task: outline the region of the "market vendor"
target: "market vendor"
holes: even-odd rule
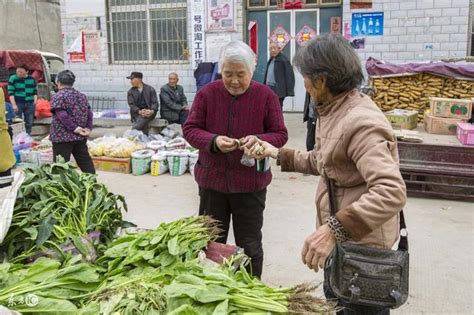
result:
[[[83,172],[95,174],[95,168],[88,150],[87,141],[92,129],[93,118],[93,114],[87,99],[86,95],[74,89],[75,75],[69,69],[59,72],[56,78],[56,83],[59,91],[53,97],[51,103],[51,110],[53,114],[50,131],[50,139],[53,145],[53,153],[55,161],[58,156],[62,156],[66,162],[70,160],[71,154],[73,155],[79,167]]]
[[[127,100],[130,107],[131,120],[133,124],[132,129],[141,130],[144,134],[148,135],[149,129],[149,124],[157,115],[159,108],[158,96],[154,88],[148,85],[143,82],[143,74],[140,72],[133,72],[126,78],[130,80],[132,87],[127,94]]]
[[[168,83],[161,88],[159,97],[160,97],[161,108],[160,109],[161,118],[165,119],[171,124],[178,124],[183,125],[188,118],[190,106],[189,108],[188,104],[187,99],[184,93],[184,88],[180,85],[178,85],[179,80],[178,73],[173,72],[168,75]]]
[[[255,67],[255,54],[247,45],[239,41],[233,41],[222,48],[218,69],[222,69],[222,79],[209,83],[197,93],[188,119],[183,128],[184,137],[192,146],[199,149],[199,158],[195,168],[195,177],[199,187],[200,203],[199,214],[210,215],[221,222],[222,233],[217,242],[226,243],[229,230],[229,224],[232,217],[236,245],[243,248],[251,260],[251,265],[254,275],[260,277],[262,273],[263,258],[262,237],[263,214],[266,200],[266,189],[272,178],[270,169],[259,172],[255,166],[251,167],[243,165],[241,161],[243,154],[238,145],[251,145],[257,142],[257,137],[270,143],[276,147],[282,147],[287,141],[288,135],[278,97],[270,88],[252,80]]]
[[[4,179],[11,176],[11,168],[15,165],[16,161],[13,151],[12,143],[11,138],[9,132],[8,125],[6,121],[6,111],[4,94],[3,89],[0,89],[0,150],[1,154],[0,161],[0,188],[11,184],[11,180],[5,181],[7,180],[2,181],[2,177]]]
[[[305,87],[311,97],[319,102],[316,107],[319,117],[317,124],[316,145],[313,151],[309,152],[285,148],[280,149],[264,139],[245,151],[255,158],[273,157],[281,167],[282,171],[318,175],[322,177],[318,182],[316,201],[317,215],[317,229],[308,236],[303,245],[302,260],[308,267],[317,271],[323,268],[327,257],[332,251],[337,241],[341,242],[350,241],[369,246],[390,249],[396,244],[399,238],[399,213],[406,203],[406,187],[399,169],[397,143],[391,126],[375,103],[367,96],[357,90],[363,80],[363,73],[359,58],[354,50],[342,36],[334,34],[327,34],[319,37],[299,49],[294,63],[303,76]],[[389,314],[389,308],[360,305],[356,303],[340,303],[345,307],[340,314]],[[336,211],[335,216],[330,216],[330,202],[325,176],[335,181],[334,191]],[[325,292],[327,298],[335,298],[326,281]]]

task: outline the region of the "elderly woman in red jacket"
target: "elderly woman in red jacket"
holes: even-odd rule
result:
[[[208,84],[196,94],[189,117],[183,128],[184,136],[190,144],[199,149],[199,159],[195,167],[195,178],[199,186],[200,204],[200,215],[210,215],[221,222],[222,233],[218,241],[223,243],[227,241],[230,219],[232,219],[236,244],[244,249],[246,253],[250,257],[253,274],[260,277],[262,272],[263,259],[262,236],[263,214],[266,198],[266,187],[270,184],[272,177],[271,170],[257,171],[256,166],[250,167],[241,163],[243,147],[251,147],[260,139],[280,148],[287,142],[288,136],[278,98],[267,86],[251,80],[255,69],[255,54],[247,45],[239,41],[234,41],[222,48],[219,64],[223,79]]]

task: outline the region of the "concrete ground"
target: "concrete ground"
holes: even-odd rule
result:
[[[472,203],[429,199],[409,198],[405,213],[410,234],[410,297],[407,304],[392,313],[399,314],[474,314],[473,289],[474,250],[473,221],[474,207]],[[305,282],[322,283],[322,274],[310,271],[300,262],[300,252],[304,238],[315,229],[315,217],[314,196],[319,177],[285,173],[273,167],[274,180],[268,189],[264,228],[264,240],[265,258],[263,279],[268,283],[277,286],[290,286]],[[172,177],[168,175],[153,177],[148,175],[137,177],[130,175],[100,172],[99,179],[108,185],[113,192],[123,194],[128,201],[129,211],[126,215],[126,219],[146,228],[156,227],[160,222],[174,220],[184,216],[197,214],[198,204],[197,187],[191,175],[187,174],[181,177]],[[290,134],[289,147],[304,149],[306,127],[301,121],[301,115],[287,114],[285,118]]]

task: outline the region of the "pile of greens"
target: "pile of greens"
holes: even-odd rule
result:
[[[271,288],[246,271],[247,257],[236,255],[220,265],[204,259],[201,253],[220,233],[217,222],[211,218],[202,216],[185,218],[169,223],[163,223],[155,229],[116,236],[117,228],[124,226],[121,210],[127,210],[123,197],[110,193],[104,185],[97,183],[95,175],[79,174],[66,164],[60,163],[26,170],[26,180],[20,190],[14,211],[12,225],[0,249],[0,260],[8,261],[0,265],[0,304],[25,314],[47,314],[58,313],[90,315],[144,314],[197,315],[292,313],[327,313],[334,310],[333,306],[308,294],[313,289],[306,286],[294,288]],[[48,258],[39,256],[39,253],[56,252]]]
[[[127,207],[123,197],[109,192],[106,186],[97,182],[95,175],[83,173],[80,174],[65,163],[57,163],[36,168],[29,168],[25,170],[25,180],[20,189],[15,205],[11,227],[0,247],[0,260],[6,259],[11,262],[21,261],[44,249],[56,249],[61,252],[60,246],[68,242],[80,246],[86,236],[92,232],[100,232],[100,238],[103,243],[113,239],[118,228],[124,225],[122,218],[122,210],[126,211]]]
[[[175,263],[196,258],[198,254],[201,250],[205,249],[208,243],[216,239],[220,232],[217,226],[217,222],[209,217],[202,216],[184,218],[170,223],[163,223],[156,229],[140,233],[130,234],[118,238],[109,244],[108,248],[102,257],[98,259],[97,263],[107,269],[107,275],[112,276],[132,269],[138,267],[150,266],[155,267],[167,267]]]

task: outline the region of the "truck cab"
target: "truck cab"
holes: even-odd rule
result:
[[[30,70],[30,74],[37,80],[38,86],[38,97],[49,101],[54,93],[55,85],[55,79],[57,74],[64,69],[64,61],[62,57],[53,53],[37,51],[38,50],[4,50],[0,52],[0,87],[3,88],[6,100],[8,100],[8,91],[7,89],[9,77],[14,74],[18,65],[26,65]]]

